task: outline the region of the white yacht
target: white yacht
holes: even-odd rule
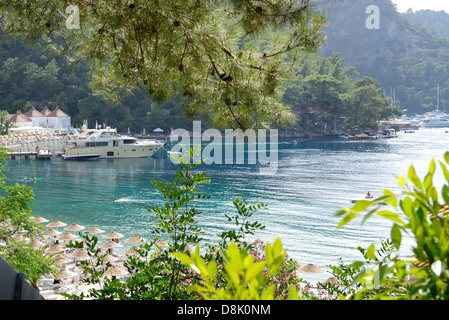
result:
[[[429,112],[425,114],[425,117],[423,121],[423,127],[426,128],[442,128],[449,127],[449,114],[442,112],[437,108],[437,110],[433,112]]]
[[[426,128],[444,128],[449,127],[449,114],[446,113],[439,110],[439,106],[440,94],[439,86],[438,84],[437,93],[437,104],[436,109],[435,111],[426,113],[423,122],[423,127]]]
[[[140,140],[134,137],[117,134],[116,129],[108,127],[104,129],[86,129],[75,139],[70,141],[69,145],[63,150],[63,160],[80,160],[103,159],[134,158],[151,157],[158,150],[164,146],[165,142],[152,140]]]

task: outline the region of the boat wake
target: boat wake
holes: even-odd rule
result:
[[[119,198],[121,199],[116,199],[112,201],[114,202],[131,203],[144,203],[149,201],[147,200],[140,199],[126,198]]]

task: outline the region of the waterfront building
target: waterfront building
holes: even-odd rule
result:
[[[33,106],[29,111],[24,114],[21,110],[17,110],[15,114],[10,114],[9,119],[13,124],[14,128],[31,127],[37,127],[46,128],[54,130],[58,129],[61,130],[68,130],[72,128],[71,123],[71,117],[68,115],[57,106],[53,111],[49,110],[47,106],[41,111],[39,111]]]

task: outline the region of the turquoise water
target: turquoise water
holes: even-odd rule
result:
[[[204,242],[217,240],[216,235],[229,225],[224,215],[236,213],[231,201],[242,194],[248,201],[260,201],[268,205],[269,210],[259,212],[254,219],[266,225],[266,229],[255,236],[265,241],[273,241],[279,235],[290,256],[298,260],[300,264],[312,263],[324,268],[330,264],[336,265],[339,256],[348,264],[360,258],[357,246],[367,247],[371,243],[388,237],[391,224],[384,219],[372,219],[364,226],[357,220],[341,230],[336,229],[340,219],[333,215],[340,208],[351,205],[351,199],[358,199],[368,191],[380,196],[379,188],[398,190],[395,175],[406,174],[410,164],[414,164],[421,178],[427,172],[428,164],[433,157],[440,160],[449,148],[449,134],[443,129],[423,129],[412,134],[399,133],[398,139],[370,141],[354,141],[315,139],[299,141],[295,146],[290,140],[279,141],[278,170],[270,173],[261,173],[259,165],[204,165],[200,167],[213,180],[202,189],[213,196],[211,200],[197,204],[205,212],[197,219],[205,231]],[[125,239],[135,234],[150,239],[154,238],[150,231],[154,224],[153,218],[147,210],[150,206],[163,204],[163,200],[152,184],[151,180],[171,181],[176,167],[161,149],[154,158],[103,160],[83,162],[63,161],[59,156],[47,161],[30,159],[7,160],[4,171],[10,183],[23,183],[22,178],[26,175],[34,175],[43,181],[27,183],[34,188],[35,200],[32,206],[34,216],[42,216],[51,221],[59,220],[68,224],[77,223],[88,228],[95,226],[106,231],[116,231],[125,235]],[[320,274],[312,277],[328,278],[329,274]],[[442,179],[435,182],[441,185]]]

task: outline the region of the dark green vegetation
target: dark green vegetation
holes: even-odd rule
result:
[[[449,37],[449,14],[444,11],[422,10],[417,11],[413,13],[413,10],[409,10],[402,15],[411,21],[417,24],[421,24],[424,26],[431,27],[436,35],[440,37]]]
[[[277,0],[272,2],[256,3],[240,0],[216,1],[192,1],[188,0],[168,1],[101,1],[83,2],[78,5],[80,25],[76,28],[66,26],[69,18],[63,14],[68,6],[67,2],[62,0],[47,2],[37,0],[21,2],[7,0],[1,2],[2,29],[9,34],[43,42],[53,54],[68,53],[71,65],[86,63],[91,71],[91,87],[102,92],[102,96],[107,102],[119,101],[125,96],[143,88],[158,102],[164,102],[174,98],[179,98],[184,113],[190,117],[200,115],[216,128],[228,127],[246,129],[272,125],[287,126],[295,120],[287,105],[282,104],[279,88],[302,52],[316,50],[325,38],[319,33],[326,21],[322,12],[315,10],[310,1]]]
[[[402,115],[401,111],[395,106],[391,106],[390,102],[384,91],[379,85],[378,81],[367,76],[359,78],[357,71],[353,68],[342,67],[344,62],[339,55],[334,53],[331,57],[327,58],[316,55],[304,56],[300,61],[300,65],[294,79],[288,84],[283,97],[284,101],[292,106],[292,110],[298,115],[298,121],[295,129],[302,134],[316,134],[323,133],[326,127],[326,132],[331,132],[335,128],[338,132],[349,129],[372,130],[376,132],[378,128],[378,121],[387,118]]]

